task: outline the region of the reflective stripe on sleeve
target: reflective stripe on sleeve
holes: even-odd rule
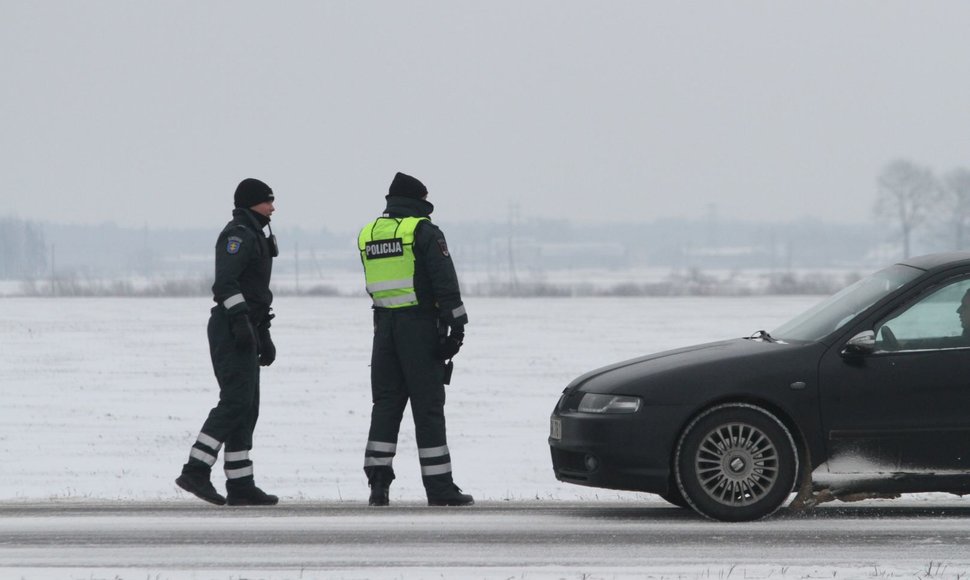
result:
[[[224,455],[224,462],[244,461],[249,459],[249,453],[248,449],[243,451],[227,452]]]
[[[422,466],[421,469],[422,476],[429,476],[440,475],[448,473],[452,471],[450,462],[445,464],[425,466]]]
[[[392,280],[367,284],[366,288],[369,293],[373,293],[383,291],[403,289],[407,289],[413,287],[413,279],[409,278],[405,279]]]
[[[252,465],[245,467],[237,469],[225,469],[225,473],[228,479],[238,479],[249,476],[252,476],[254,472]]]
[[[193,447],[190,452],[190,457],[197,459],[205,463],[210,466],[214,465],[217,459],[216,457],[208,453],[197,448]]]
[[[462,305],[457,308],[453,309],[452,313],[452,317],[456,319],[462,316],[466,315],[466,310],[464,306],[465,305]]]
[[[391,466],[393,462],[393,457],[369,457],[365,457],[364,467],[373,466]]]
[[[419,449],[419,458],[427,458],[443,456],[449,454],[448,446],[446,445],[436,447]]]
[[[198,442],[214,450],[218,453],[221,448],[223,443],[208,435],[202,432],[200,432],[197,438]]]
[[[384,298],[374,298],[374,305],[380,307],[389,307],[418,301],[414,293],[410,293],[403,295]]]
[[[391,453],[396,453],[396,443],[391,443],[375,441],[368,441],[367,443],[366,450],[371,451]]]
[[[237,305],[245,302],[244,296],[240,293],[227,298],[223,303],[223,306],[228,310]]]

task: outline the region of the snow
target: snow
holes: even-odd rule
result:
[[[210,303],[204,299],[0,298],[0,504],[131,502],[196,502],[172,484],[206,415],[218,397],[204,334]],[[579,501],[664,506],[658,496],[572,486],[554,480],[547,445],[548,417],[564,386],[588,369],[647,353],[770,329],[819,301],[818,296],[744,297],[513,299],[472,297],[466,301],[471,321],[447,397],[448,434],[456,482],[480,502],[554,503]],[[276,364],[263,370],[261,413],[253,453],[258,484],[288,502],[363,502],[368,492],[361,465],[369,420],[370,309],[366,297],[286,297],[276,300],[273,332],[279,355]],[[383,569],[333,568],[326,578],[641,578],[643,572],[631,567],[602,565],[582,572],[564,566],[538,566],[524,571],[504,566],[499,558],[489,567]],[[905,565],[887,568],[846,561],[820,568],[807,559],[788,563],[747,561],[742,570],[747,578],[872,577],[925,576],[926,559],[915,553]],[[24,578],[238,578],[241,571],[172,566],[159,569],[128,568],[123,577],[94,558],[83,561],[12,569]],[[420,504],[423,495],[410,415],[405,414],[395,467],[398,478],[392,487],[392,502]],[[653,577],[728,578],[733,567],[687,560],[670,562],[650,571]],[[275,570],[257,576],[263,578],[297,578],[301,573]],[[67,525],[61,518],[37,525]]]
[[[2,500],[71,499],[162,500],[180,496],[172,484],[218,392],[210,365],[205,332],[210,303],[201,299],[88,299],[0,298],[0,373],[3,431],[0,435],[0,465],[5,466],[0,491]],[[680,298],[468,299],[471,322],[447,397],[448,434],[456,482],[480,500],[571,499],[631,499],[631,494],[561,484],[553,478],[547,443],[549,415],[564,386],[580,373],[618,360],[692,343],[749,334],[760,328],[771,328],[816,301],[818,297],[760,297],[756,298]],[[288,500],[354,500],[367,496],[362,460],[369,419],[370,310],[367,298],[278,298],[273,332],[279,355],[276,363],[262,371],[261,412],[252,453],[258,484]],[[392,499],[423,499],[411,419],[406,413],[399,445]]]

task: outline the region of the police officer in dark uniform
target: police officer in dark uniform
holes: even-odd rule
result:
[[[216,244],[215,281],[212,289],[216,306],[212,308],[207,330],[212,363],[220,389],[219,403],[210,412],[176,483],[181,488],[208,502],[219,505],[274,505],[279,502],[276,496],[267,494],[255,485],[252,462],[249,457],[254,429],[258,418],[260,366],[268,366],[275,360],[276,350],[270,335],[272,293],[269,288],[273,257],[278,256],[278,248],[271,227],[268,236],[263,233],[274,210],[274,196],[271,188],[260,180],[248,178],[241,181],[235,192],[233,218],[222,231]],[[220,496],[211,483],[211,469],[223,444],[227,497]]]
[[[372,412],[364,466],[371,491],[368,504],[381,507],[389,504],[389,487],[395,476],[392,464],[396,453],[399,427],[407,402],[411,403],[423,481],[429,505],[448,506],[466,506],[474,503],[472,496],[463,493],[453,482],[444,415],[445,389],[452,358],[461,348],[468,319],[461,297],[456,273],[443,233],[428,219],[434,208],[426,199],[428,192],[420,180],[398,172],[390,185],[385,213],[360,231],[358,246],[365,271],[368,292],[374,301],[374,333],[371,364]]]

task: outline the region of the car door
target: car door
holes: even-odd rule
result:
[[[859,357],[843,357],[840,346],[829,350],[821,362],[820,377],[822,419],[830,452],[829,467],[831,471],[855,473],[880,472],[911,472],[929,470],[962,470],[970,467],[970,328],[964,333],[959,309],[970,288],[970,278],[950,278],[925,289],[917,296],[894,310],[875,324],[875,352]]]

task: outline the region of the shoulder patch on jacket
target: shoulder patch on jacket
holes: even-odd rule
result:
[[[438,245],[442,255],[446,257],[450,257],[448,249],[446,240],[443,238],[437,238]]]
[[[242,238],[235,236],[230,236],[227,241],[226,250],[227,254],[237,254],[241,247],[243,241]]]

